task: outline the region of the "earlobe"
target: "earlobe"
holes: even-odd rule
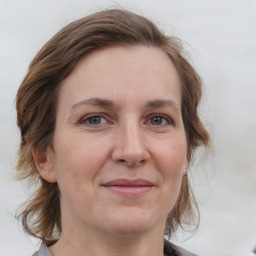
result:
[[[187,159],[185,163],[184,170],[184,174],[186,177],[187,173],[189,167],[190,161]]]
[[[39,150],[35,147],[33,147],[32,152],[33,157],[38,171],[40,174],[42,178],[51,183],[53,183],[57,182],[56,176],[54,171],[53,164],[52,153],[50,148],[45,149],[47,150],[41,151]]]
[[[188,159],[185,164],[185,169],[188,170],[190,163],[190,161]]]

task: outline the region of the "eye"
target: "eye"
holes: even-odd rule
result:
[[[153,114],[147,122],[148,123],[151,125],[156,126],[163,126],[172,125],[173,123],[172,119],[165,115],[161,114],[155,114],[154,116]]]
[[[158,116],[154,116],[156,117],[152,117],[150,120],[151,124],[156,125],[161,125],[163,122],[163,118]]]
[[[93,125],[97,125],[101,124],[102,120],[102,117],[98,116],[94,116],[89,118],[88,119],[88,123]]]
[[[105,118],[101,115],[95,114],[90,114],[92,115],[88,115],[83,118],[82,119],[80,122],[81,124],[89,126],[100,126],[108,123],[107,119]]]

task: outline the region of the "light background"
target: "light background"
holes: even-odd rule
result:
[[[6,0],[0,2],[0,163],[0,256],[30,256],[37,247],[36,241],[25,236],[20,225],[14,217],[17,207],[26,197],[26,188],[19,183],[12,182],[11,174],[14,170],[19,139],[18,131],[15,122],[15,96],[17,89],[25,74],[29,63],[41,46],[63,26],[76,19],[103,8],[121,6],[153,19],[161,28],[183,40],[196,68],[202,76],[205,86],[205,95],[202,107],[202,115],[212,135],[215,148],[215,156],[210,156],[207,162],[197,165],[193,169],[194,174],[193,182],[201,211],[201,224],[197,233],[190,239],[183,241],[185,236],[181,233],[177,239],[177,243],[200,255],[215,256],[249,256],[256,245],[256,174],[255,170],[256,144],[256,0],[218,0],[212,1],[198,0],[194,1],[182,0],[137,0],[121,1],[37,0]]]

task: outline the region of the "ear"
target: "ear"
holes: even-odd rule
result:
[[[42,178],[51,183],[53,183],[57,182],[57,181],[53,166],[53,153],[49,146],[46,150],[42,151],[35,147],[32,148],[32,153],[37,169],[40,174]]]
[[[188,170],[190,164],[190,160],[188,159],[186,159],[185,164],[185,169]]]
[[[189,167],[190,161],[187,159],[186,158],[184,165],[184,176],[188,175],[187,174],[188,169]]]

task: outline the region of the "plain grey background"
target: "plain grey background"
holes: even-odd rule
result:
[[[188,235],[181,232],[177,236],[176,243],[200,255],[215,256],[249,256],[256,245],[256,172],[255,162],[256,154],[256,16],[256,0],[221,0],[209,1],[199,0],[195,1],[183,0],[131,0],[127,1],[51,0],[1,0],[0,5],[0,91],[0,134],[1,138],[0,155],[0,255],[7,256],[24,256],[31,255],[38,245],[36,240],[26,237],[19,222],[14,218],[17,208],[26,198],[28,192],[24,184],[13,182],[11,175],[14,171],[19,140],[15,117],[15,94],[25,74],[30,61],[43,44],[60,29],[71,21],[107,7],[116,7],[121,6],[150,18],[168,33],[181,38],[204,82],[205,94],[201,110],[202,116],[213,137],[215,152],[204,162],[196,162],[192,170],[193,176],[192,180],[201,210],[201,224],[197,233],[188,240]]]

